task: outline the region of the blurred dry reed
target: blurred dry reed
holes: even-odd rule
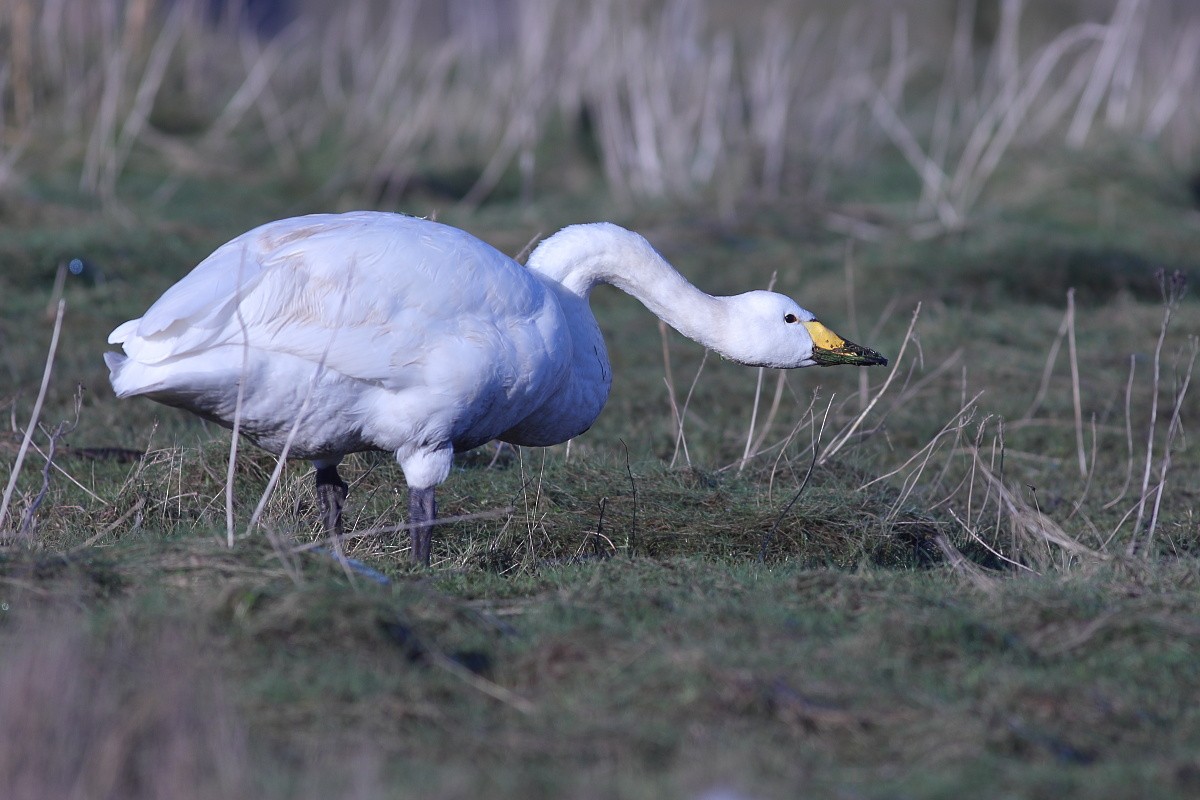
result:
[[[0,9],[0,128],[0,188],[36,168],[40,159],[78,163],[81,187],[109,198],[136,152],[156,153],[180,173],[270,162],[285,173],[316,169],[331,186],[381,184],[383,201],[393,198],[431,164],[468,165],[473,171],[456,198],[469,205],[484,201],[508,172],[518,173],[524,195],[561,163],[540,163],[547,147],[566,134],[594,156],[611,192],[624,197],[687,196],[698,189],[713,189],[726,207],[748,196],[820,196],[831,180],[884,148],[896,147],[913,168],[922,188],[913,213],[915,232],[961,225],[1006,154],[1014,147],[1051,143],[1080,147],[1107,131],[1157,142],[1171,159],[1186,165],[1198,150],[1200,13],[1188,3],[1129,0],[1075,3],[1069,15],[1017,0],[876,6],[757,2],[732,15],[721,3],[660,0],[579,4],[530,0],[464,3],[347,1],[336,6],[295,0],[292,21],[267,37],[236,21],[249,14],[243,1],[229,0],[220,19],[201,0],[5,0]]]

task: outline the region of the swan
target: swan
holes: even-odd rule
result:
[[[781,294],[759,290],[733,296],[710,296],[688,283],[641,235],[606,222],[568,226],[540,243],[524,266],[463,230],[418,217],[365,211],[286,218],[254,228],[217,249],[158,299],[142,316],[119,325],[107,340],[123,349],[104,354],[117,397],[144,396],[233,428],[269,452],[308,459],[315,467],[316,490],[327,533],[341,533],[341,512],[349,489],[336,470],[345,453],[368,450],[393,452],[407,484],[413,561],[429,565],[436,487],[448,477],[454,455],[496,439],[518,445],[543,446],[564,442],[588,430],[604,407],[613,378],[604,342],[588,301],[593,287],[606,282],[630,294],[678,332],[738,363],[775,368],[840,365],[887,365],[886,357],[836,335],[796,302]]]

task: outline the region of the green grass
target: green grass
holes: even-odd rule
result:
[[[183,181],[168,202],[138,201],[155,176],[126,175],[121,217],[49,180],[6,197],[0,217],[0,401],[25,426],[42,373],[53,315],[47,316],[58,262],[82,257],[88,269],[65,282],[66,317],[37,444],[73,412],[77,385],[85,388],[77,424],[60,446],[54,471],[30,535],[0,548],[0,719],[0,794],[216,797],[695,797],[722,787],[751,797],[1194,796],[1200,787],[1197,489],[1200,467],[1191,437],[1177,438],[1153,546],[1127,556],[1149,425],[1152,361],[1163,313],[1152,272],[1161,265],[1195,275],[1200,236],[1179,187],[1151,154],[1017,160],[964,230],[931,240],[911,240],[897,227],[881,241],[848,244],[806,206],[745,207],[728,220],[703,205],[626,209],[581,196],[438,212],[510,252],[568,222],[605,217],[641,230],[694,282],[715,293],[765,287],[771,279],[847,336],[896,358],[915,306],[922,308],[896,379],[847,446],[812,471],[811,444],[829,402],[824,448],[880,389],[887,371],[808,370],[788,375],[761,453],[741,468],[757,372],[709,358],[696,384],[684,430],[690,463],[677,450],[657,322],[630,298],[603,289],[593,297],[617,375],[610,405],[593,430],[568,446],[462,458],[439,494],[442,513],[491,515],[438,529],[432,572],[411,569],[402,536],[374,536],[347,543],[348,554],[389,577],[387,587],[346,573],[330,558],[291,550],[318,537],[309,466],[291,464],[267,509],[265,528],[224,548],[226,432],[168,408],[112,398],[101,358],[108,330],[141,310],[220,242],[268,217],[319,209],[317,196],[266,179]],[[349,458],[351,530],[402,522],[404,498],[397,468],[383,455]],[[1163,351],[1154,469],[1199,316],[1191,297],[1176,310]],[[1079,474],[1072,380],[1065,340],[1039,406],[1027,420],[1072,287],[1087,480]],[[244,526],[275,464],[270,456],[244,448],[235,475],[238,526]],[[702,358],[698,346],[667,336],[677,400],[682,403]],[[29,455],[11,508],[20,519],[40,491],[44,459]],[[150,451],[141,462],[85,457],[106,446]],[[1125,392],[1131,353],[1137,366],[1131,392],[1132,460],[1126,451]],[[777,383],[764,374],[758,437]],[[4,434],[0,463],[13,465],[20,436]],[[1186,429],[1200,407],[1193,390],[1181,407]],[[869,194],[884,168],[860,175],[859,193]],[[1023,175],[1038,174],[1044,193],[1029,193]]]
[[[291,791],[328,781],[350,796],[688,796],[716,786],[769,797],[805,792],[862,796],[1128,796],[1134,787],[1155,786],[1155,796],[1189,796],[1195,789],[1195,751],[1200,735],[1194,696],[1200,635],[1193,621],[1198,577],[1194,562],[1095,570],[1082,576],[1004,580],[983,591],[945,571],[808,569],[792,563],[769,567],[693,558],[613,560],[597,564],[549,567],[511,579],[484,572],[458,572],[353,589],[325,561],[308,561],[302,587],[288,581],[265,548],[246,544],[231,553],[196,540],[123,545],[67,565],[29,556],[5,564],[6,588],[16,606],[0,694],[10,710],[31,682],[92,680],[97,696],[123,695],[197,721],[193,728],[164,727],[182,748],[212,748],[209,757],[230,760],[235,797]],[[81,705],[66,722],[93,726],[97,739],[63,743],[47,755],[86,770],[110,735],[123,731],[121,716]],[[69,638],[48,675],[19,679],[47,639]],[[80,638],[76,610],[49,618],[28,606],[85,606],[89,632]],[[431,655],[470,660],[483,674],[469,682]],[[3,749],[15,761],[41,744],[13,737]],[[201,688],[182,691],[168,678],[178,670],[195,677]]]

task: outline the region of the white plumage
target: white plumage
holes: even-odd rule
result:
[[[117,396],[143,395],[232,427],[243,380],[239,428],[252,442],[279,454],[295,426],[288,455],[313,460],[327,527],[337,531],[346,490],[335,468],[345,453],[375,449],[394,452],[409,486],[414,560],[428,564],[431,523],[436,514],[433,490],[449,473],[453,454],[498,439],[520,445],[540,446],[563,442],[587,430],[603,409],[612,380],[603,338],[587,304],[590,290],[602,282],[625,290],[683,334],[733,360],[752,365],[784,368],[834,364],[887,364],[879,354],[838,338],[787,296],[760,291],[729,297],[710,297],[689,284],[641,236],[608,223],[569,226],[541,243],[524,267],[465,231],[419,218],[376,212],[293,217],[258,227],[224,244],[169,290],[142,317],[117,326],[108,339],[125,351],[104,354]]]

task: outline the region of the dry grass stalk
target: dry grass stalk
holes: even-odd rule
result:
[[[249,342],[248,330],[241,307],[242,295],[244,284],[243,277],[246,259],[246,249],[244,245],[239,260],[238,276],[236,282],[237,290],[234,300],[235,315],[243,338],[241,375],[238,385],[225,484],[226,489],[225,494],[227,545],[231,550],[234,545],[235,528],[234,511],[234,493],[233,489],[239,444],[246,379],[248,374]]]
[[[875,484],[889,479],[907,470],[901,488],[886,517],[889,523],[894,521],[911,494],[915,490],[934,455],[940,448],[944,439],[952,436],[955,442],[960,440],[963,432],[971,422],[975,406],[982,391],[965,402],[935,436],[898,467],[863,484],[859,490],[861,491]],[[948,462],[942,469],[943,476],[949,466]],[[908,469],[915,463],[915,468]],[[940,478],[934,484],[940,483]]]
[[[752,410],[748,428],[746,441],[742,456],[739,460],[738,472],[740,473],[744,468],[745,463],[749,460],[754,441],[754,435],[761,395],[764,372],[764,368],[760,367],[756,369],[755,391],[752,403]]]
[[[186,12],[183,3],[172,7],[161,30],[155,38],[136,88],[131,106],[119,130],[114,128],[111,141],[99,157],[100,163],[92,169],[94,186],[105,198],[115,195],[117,181],[124,169],[133,148],[147,126],[155,99],[161,87],[171,60],[183,34]],[[132,13],[128,20],[131,24],[126,30],[129,39],[140,42],[143,35],[146,2],[134,4],[141,9],[141,23],[137,22],[140,14]],[[122,53],[131,53],[132,47],[122,46]],[[90,171],[85,168],[85,175]]]
[[[39,419],[49,385],[54,360],[58,345],[66,303],[65,299],[60,298],[57,304],[55,320],[39,391],[16,458],[0,504],[0,531],[2,531],[4,522],[7,515],[21,469]]]
[[[30,446],[33,451],[46,462],[46,469],[50,469],[56,472],[81,491],[89,496],[92,500],[101,505],[108,505],[107,501],[61,466],[58,462],[54,460],[53,455],[49,450],[44,450],[35,442],[31,441]],[[65,425],[63,430],[57,436],[66,436],[70,432]],[[74,417],[78,421],[79,411],[76,410]]]
[[[1177,116],[1181,106],[1185,87],[1195,79],[1197,60],[1200,55],[1200,22],[1193,21],[1184,30],[1170,60],[1170,71],[1163,81],[1159,96],[1148,114],[1142,130],[1142,135],[1151,140],[1159,139],[1170,121]]]
[[[949,180],[943,169],[926,154],[918,142],[916,137],[887,100],[883,92],[878,92],[872,107],[875,121],[886,133],[920,178],[922,186],[922,196],[934,198],[933,205],[941,227],[947,230],[953,230],[961,226],[963,219],[959,211],[946,197],[945,188]]]
[[[33,522],[37,511],[43,502],[49,490],[51,471],[56,466],[54,462],[55,451],[62,437],[72,432],[78,425],[83,395],[83,390],[80,386],[76,392],[74,404],[74,418],[73,422],[62,421],[49,433],[47,450],[44,455],[45,463],[42,472],[42,485],[36,496],[29,502],[18,530],[19,535],[28,536],[32,534]]]
[[[687,418],[688,412],[693,395],[709,355],[711,351],[706,349],[692,381],[682,407],[677,415],[678,425],[676,436],[675,446],[669,466],[674,467],[681,448],[684,454],[686,464],[690,467],[692,463],[687,449],[686,438],[684,434],[684,422]],[[672,402],[674,397],[672,393]]]
[[[767,449],[778,449],[778,454],[773,462],[768,482],[767,496],[769,501],[773,496],[773,489],[777,472],[789,445],[796,435],[806,424],[812,434],[808,448],[798,454],[798,457],[811,450],[815,452],[819,445],[819,439],[815,432],[815,405],[819,395],[814,392],[807,408],[799,415],[798,420],[789,433],[785,438]],[[823,415],[820,429],[823,433],[836,395],[831,395]]]
[[[639,496],[636,480],[632,472],[628,447],[622,439],[621,443],[624,451],[626,474],[630,483],[632,502],[630,525],[627,540],[627,553],[631,556],[635,555],[638,541],[637,534],[637,516]]]
[[[1087,472],[1084,484],[1079,496],[1073,504],[1071,513],[1067,516],[1067,521],[1073,519],[1082,509],[1091,487],[1096,471],[1095,466],[1097,462],[1098,441],[1096,416],[1093,412],[1091,416],[1091,445],[1090,462],[1093,468]]]
[[[339,304],[339,308],[331,333],[306,389],[304,397],[276,461],[276,465],[247,525],[245,535],[249,535],[260,520],[286,465],[288,455],[301,425],[305,420],[310,405],[317,386],[325,372],[326,360],[343,322],[349,293],[344,291]],[[289,557],[288,553],[272,529],[267,528],[266,533],[276,554],[295,582],[300,582],[299,568]],[[348,267],[347,283],[352,281],[356,264],[352,263]]]
[[[1030,421],[1041,406],[1048,392],[1049,385],[1062,343],[1065,338],[1072,323],[1073,311],[1073,303],[1064,314],[1063,319],[1048,352],[1037,391],[1021,421]]]
[[[1104,96],[1109,90],[1118,64],[1130,42],[1138,44],[1131,33],[1135,28],[1135,19],[1143,0],[1118,0],[1111,20],[1105,27],[1101,48],[1097,56],[1088,82],[1066,134],[1066,142],[1073,147],[1079,147],[1084,144]]]
[[[756,383],[751,416],[748,428],[745,447],[738,468],[739,474],[744,468],[744,464],[754,455],[756,444],[755,431],[765,369],[759,366],[756,371]],[[774,395],[775,399],[771,412],[760,436],[757,441],[761,442],[772,424],[782,392],[782,372]],[[767,287],[767,291],[772,291],[777,279],[777,272],[773,272]]]
[[[683,428],[683,418],[677,402],[673,374],[671,366],[669,343],[666,323],[659,319],[658,326],[662,347],[662,353],[664,368],[664,382],[666,386],[673,424],[676,432],[676,444],[671,463],[673,465],[682,445],[686,461],[690,466],[690,458],[687,451]]]
[[[747,458],[753,458],[762,453],[764,444],[773,426],[781,404],[784,389],[787,382],[787,372],[778,369],[775,389],[765,421],[757,437],[750,448]],[[740,462],[744,465],[745,461]]]
[[[1127,462],[1126,475],[1121,489],[1116,496],[1101,507],[1106,510],[1118,504],[1125,496],[1131,483],[1134,465],[1134,444],[1132,424],[1131,403],[1136,367],[1136,354],[1130,354],[1129,363],[1129,372],[1124,395],[1124,416],[1127,451]]]
[[[34,0],[14,0],[8,5],[9,17],[9,53],[14,119],[15,126],[22,127],[29,125],[33,118],[35,93],[34,86],[34,56],[31,44],[35,41],[34,24]]]
[[[843,259],[843,265],[845,274],[846,304],[850,335],[854,341],[863,341],[859,327],[856,293],[856,282],[854,252],[854,238],[846,238]],[[858,370],[859,384],[859,410],[864,409],[869,401],[870,376],[867,370]],[[872,334],[872,339],[882,325],[883,319],[887,314],[886,310],[876,325],[876,329]]]
[[[934,542],[942,552],[953,571],[963,576],[978,589],[985,592],[992,592],[997,587],[997,580],[968,558],[943,534],[939,533],[934,538]]]
[[[1,107],[13,109],[9,133],[34,141],[57,135],[65,142],[86,141],[80,185],[109,199],[136,146],[170,151],[182,169],[197,169],[240,150],[242,141],[266,141],[281,170],[290,173],[335,141],[347,155],[345,170],[327,176],[330,189],[377,175],[388,175],[383,200],[390,205],[429,164],[477,164],[481,169],[465,195],[468,206],[483,201],[515,166],[525,200],[531,194],[544,143],[588,115],[608,187],[619,196],[683,196],[709,186],[732,214],[741,196],[818,192],[834,172],[859,163],[886,142],[898,147],[922,179],[918,217],[934,217],[937,229],[961,225],[1000,162],[1019,142],[1080,144],[1098,123],[1117,130],[1137,129],[1184,155],[1195,149],[1197,23],[1139,0],[1120,0],[1107,24],[1088,22],[1045,33],[1022,22],[1023,3],[1002,2],[995,38],[976,47],[973,4],[960,3],[941,64],[917,58],[932,45],[922,8],[875,15],[767,5],[758,25],[722,26],[709,20],[716,3],[635,3],[625,8],[515,3],[515,23],[498,31],[485,13],[444,16],[435,2],[384,4],[353,0],[335,9],[309,3],[293,23],[265,38],[245,34],[233,13],[215,25],[200,3],[169,3],[159,15],[152,0],[59,0],[46,4],[12,0],[0,12],[9,48],[0,57]],[[166,86],[196,112],[182,121],[200,135],[186,139],[154,130],[149,112],[169,108]],[[927,142],[913,118],[932,105],[935,116]]]
[[[828,417],[828,407],[818,430],[815,425],[815,419],[811,420],[810,429],[813,435],[811,443],[812,455],[804,476],[796,492],[780,512],[772,526],[763,537],[759,553],[759,561],[765,561],[771,543],[781,523],[804,492],[818,463],[818,458],[820,451],[820,444]]]
[[[1068,568],[1071,559],[1083,558],[1092,561],[1101,561],[1109,558],[1103,552],[1087,547],[1068,534],[1053,520],[1034,505],[1030,505],[1009,489],[1001,479],[975,455],[978,472],[994,489],[997,499],[1007,514],[1016,551],[1025,554],[1034,559],[1036,568],[1044,570],[1055,564],[1053,560],[1056,556],[1061,557],[1057,565],[1060,569]]]
[[[969,137],[954,171],[950,192],[960,211],[971,208],[1027,120],[1032,106],[1058,66],[1072,48],[1095,39],[1101,31],[1101,26],[1086,23],[1065,30],[1040,50],[1026,76],[1013,76],[1014,81],[1020,80],[1020,90],[1013,87],[1002,93],[979,119]]]
[[[861,426],[863,422],[886,392],[899,371],[899,366],[910,342],[913,338],[913,332],[920,313],[921,306],[919,302],[914,311],[900,349],[892,368],[881,387],[863,410],[833,440],[821,455],[818,461],[818,466],[823,465],[844,446]]]
[[[1072,394],[1078,463],[1081,477],[1088,477],[1088,467],[1084,445],[1080,383],[1075,333],[1075,317],[1074,288],[1067,291],[1067,330],[1068,350],[1072,383]]]
[[[1161,355],[1166,336],[1174,311],[1186,290],[1186,282],[1182,274],[1176,271],[1169,279],[1163,270],[1159,270],[1157,275],[1163,299],[1163,316],[1152,362],[1151,405],[1147,434],[1146,455],[1140,494],[1137,505],[1137,514],[1127,551],[1131,555],[1135,553],[1140,543],[1139,536],[1142,528],[1153,462],[1154,446],[1157,422],[1161,372]]]
[[[1144,549],[1147,554],[1151,553],[1162,500],[1167,480],[1167,475],[1172,463],[1172,446],[1177,438],[1182,432],[1181,410],[1187,393],[1200,346],[1200,341],[1195,337],[1190,337],[1191,354],[1180,386],[1176,394],[1171,417],[1168,427],[1163,448],[1163,454],[1160,461],[1155,501],[1148,527]]]
[[[965,521],[952,508],[947,511],[968,536],[984,548],[991,554],[998,559],[1020,570],[1026,571],[1032,574],[1040,574],[1034,569],[1003,554],[980,536],[972,525]]]

